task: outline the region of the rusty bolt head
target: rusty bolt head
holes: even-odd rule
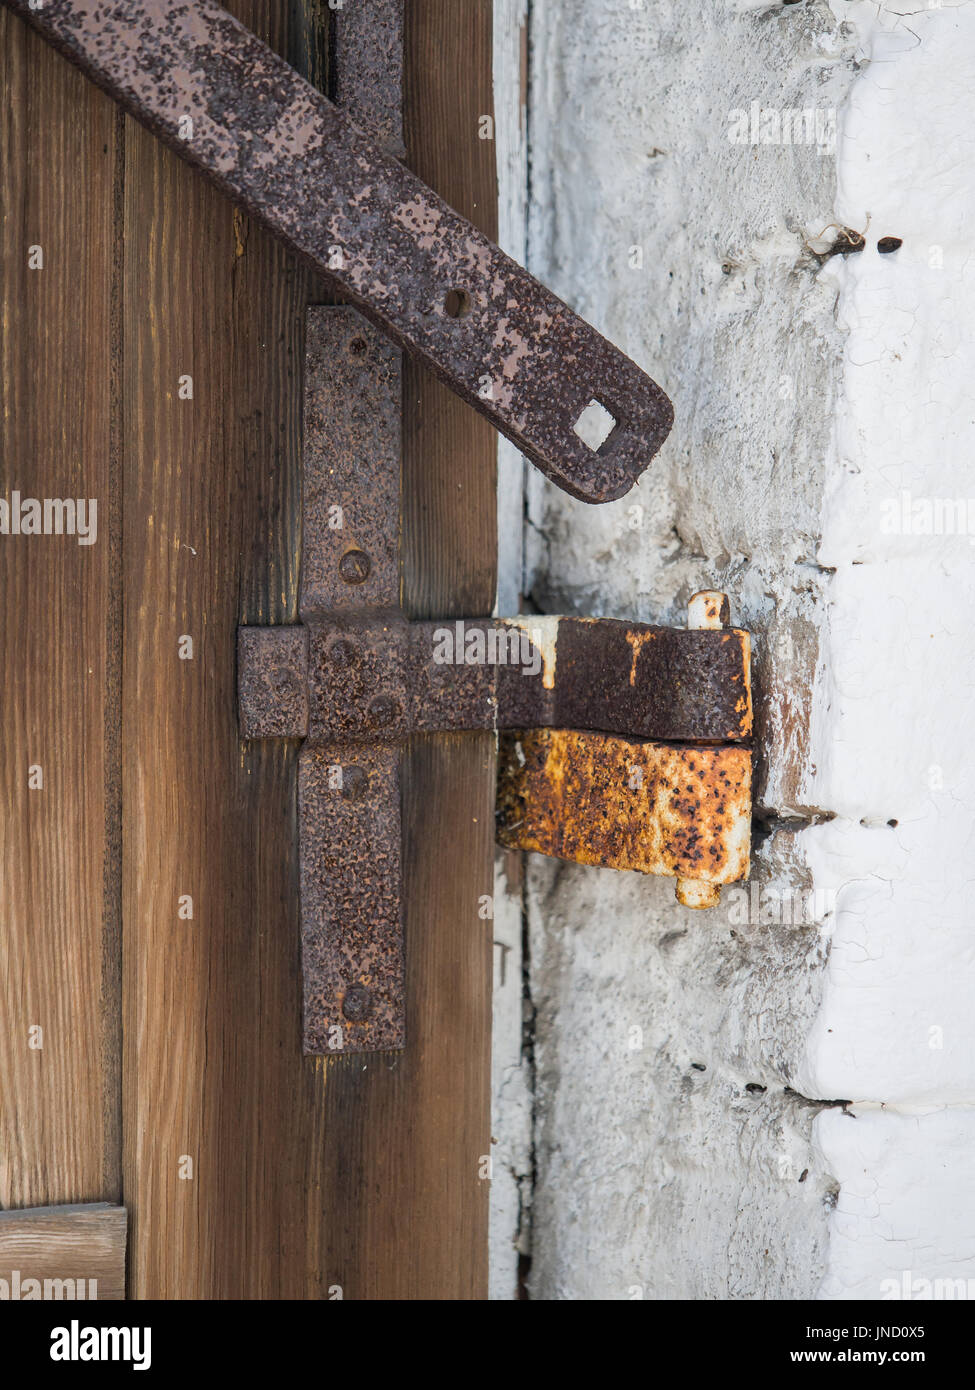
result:
[[[362,799],[368,790],[368,775],[365,770],[354,765],[342,768],[342,776],[341,795],[344,800],[351,801],[357,801]]]
[[[346,990],[342,1006],[343,1015],[350,1021],[357,1022],[366,1019],[371,1011],[372,1001],[370,989],[362,985],[353,985]]]
[[[362,549],[354,548],[345,552],[339,563],[339,570],[342,580],[349,584],[361,584],[368,578],[371,571],[371,562],[369,556]]]
[[[347,638],[338,638],[328,646],[328,656],[333,665],[342,668],[351,666],[357,657],[357,650],[355,644]]]
[[[384,694],[378,694],[370,703],[368,707],[368,713],[370,721],[374,727],[385,727],[395,722],[400,713],[400,704],[394,697]]]

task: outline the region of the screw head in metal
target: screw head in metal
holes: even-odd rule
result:
[[[400,713],[400,703],[390,695],[378,694],[370,703],[368,707],[368,713],[371,723],[377,727],[385,727],[395,722]]]
[[[344,800],[351,801],[361,800],[368,790],[368,774],[360,767],[354,765],[342,768],[342,778],[341,795]]]
[[[342,1006],[342,1010],[346,1019],[354,1022],[364,1020],[371,1011],[372,1000],[370,990],[362,985],[353,985],[346,990]]]
[[[357,650],[355,644],[347,638],[338,638],[328,646],[328,656],[331,662],[336,666],[343,668],[351,666],[357,655]]]
[[[339,572],[343,581],[349,584],[358,584],[364,582],[369,576],[371,572],[371,562],[367,553],[360,549],[354,548],[345,552],[339,563]]]

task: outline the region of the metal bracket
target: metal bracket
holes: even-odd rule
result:
[[[241,733],[244,738],[284,737],[360,744],[401,739],[414,733],[537,728],[572,728],[677,742],[720,744],[748,739],[751,719],[748,634],[740,630],[696,631],[602,619],[525,616],[521,618],[408,622],[401,618],[311,619],[305,627],[243,627],[237,630]]]
[[[405,961],[402,898],[400,764],[405,743],[414,733],[500,730],[499,837],[504,844],[617,867],[680,875],[685,900],[714,898],[715,885],[747,875],[750,826],[750,697],[748,633],[720,628],[728,614],[723,595],[702,596],[691,604],[691,630],[571,617],[408,622],[401,612],[399,559],[401,355],[350,307],[310,308],[306,335],[302,491],[303,544],[298,626],[273,628],[243,627],[238,631],[238,688],[241,737],[304,740],[299,757],[298,796],[304,1050],[316,1054],[396,1049],[405,1043]]]
[[[690,906],[713,906],[722,884],[747,877],[751,820],[751,708],[748,634],[737,630],[682,630],[613,621],[564,618],[410,623],[395,619],[320,620],[292,628],[240,628],[238,636],[238,680],[242,736],[305,738],[298,771],[304,994],[304,1046],[308,1052],[374,1050],[402,1046],[405,1041],[399,761],[404,742],[414,732],[489,729],[503,730],[500,746],[498,811],[500,843],[588,863],[678,876],[678,898]],[[696,598],[720,610],[723,595]]]
[[[628,715],[629,733],[643,735],[639,741],[581,732],[589,727],[584,718],[574,720],[571,728],[545,729],[502,735],[499,748],[498,837],[501,844],[589,864],[677,877],[676,899],[687,908],[709,908],[718,905],[721,885],[748,878],[751,831],[751,736],[750,643],[747,633],[725,627],[729,617],[728,597],[716,591],[702,591],[689,600],[687,631],[627,626],[627,639],[637,652],[656,646],[662,631],[671,639],[660,651],[666,676],[662,687],[660,669],[640,668],[635,658],[630,680],[645,708],[670,699],[675,688],[683,707],[681,720],[669,719],[666,735]],[[687,669],[695,638],[717,639],[719,645],[700,648],[702,668]],[[592,625],[598,630],[607,625],[602,619]]]
[[[128,0],[124,6],[89,0],[4,0],[7,4],[161,139],[330,281],[334,290],[420,359],[500,430],[555,483],[582,500],[604,503],[628,492],[671,430],[673,411],[667,396],[645,373],[445,203],[395,158],[396,136],[379,100],[370,107],[379,139],[367,135],[214,0]],[[361,6],[351,42],[376,25],[376,73],[386,73],[381,54],[394,46],[401,0]],[[575,429],[593,401],[603,406],[616,424],[595,451]],[[366,62],[343,68],[343,91],[371,66]]]

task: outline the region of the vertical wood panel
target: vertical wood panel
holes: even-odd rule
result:
[[[497,435],[488,421],[476,414],[420,365],[405,359],[404,556],[405,604],[413,618],[490,615],[495,600],[497,539],[496,476]],[[492,0],[468,0],[461,9],[451,0],[406,0],[405,124],[409,166],[454,208],[494,240],[497,236],[497,185],[494,141],[479,138],[479,117],[492,114]]]
[[[3,731],[0,782],[0,1205],[15,1206],[119,1198],[117,912],[109,843],[117,830],[117,767],[113,765],[112,654],[120,650],[112,569],[116,443],[112,422],[116,381],[113,336],[114,183],[119,125],[113,105],[6,11],[0,11],[0,80],[3,97],[0,157],[0,315],[0,496],[98,499],[98,540],[88,547],[65,535],[0,536],[0,725]],[[28,247],[42,246],[44,269],[28,270]],[[28,790],[28,766],[42,767],[43,789]],[[43,1048],[28,1048],[28,1029],[43,1028]]]
[[[174,156],[129,122],[125,182],[125,675],[124,680],[125,1192],[130,1211],[130,1290],[137,1297],[189,1298],[315,1296],[317,1229],[325,1199],[320,1180],[322,1079],[300,1059],[295,843],[295,747],[278,743],[243,745],[237,735],[234,649],[237,624],[295,621],[297,584],[297,442],[304,279],[289,257]],[[283,8],[255,0],[231,6],[244,22],[280,47],[285,43]],[[177,903],[184,893],[193,899],[193,920],[180,920]],[[179,636],[193,636],[193,660],[179,660]],[[193,400],[179,399],[179,378],[193,376]]]
[[[327,1088],[328,1186],[332,1216],[330,1267],[347,1298],[462,1299],[487,1297],[487,1194],[481,1160],[490,1153],[490,1060],[491,922],[478,916],[479,899],[493,890],[494,747],[491,735],[443,735],[416,739],[403,767],[408,979],[407,1049],[398,1056],[330,1061]],[[476,616],[492,612],[496,578],[496,437],[490,425],[408,358],[404,370],[404,584],[406,609],[411,617]],[[478,139],[478,117],[491,112],[491,3],[485,0],[464,4],[462,16],[451,0],[408,0],[406,32],[406,132],[409,163],[433,188],[491,236],[496,235],[494,143]]]
[[[418,740],[406,775],[410,1044],[403,1055],[325,1063],[301,1057],[294,745],[241,743],[237,736],[234,643],[236,625],[296,619],[298,438],[305,275],[269,239],[4,13],[5,142],[33,141],[34,164],[4,160],[4,266],[15,266],[37,205],[62,256],[44,284],[26,289],[8,274],[4,292],[5,459],[30,460],[35,493],[98,495],[110,532],[92,549],[37,538],[23,557],[0,539],[4,584],[4,986],[8,1005],[0,1048],[0,1202],[60,1202],[119,1196],[117,919],[122,908],[122,1177],[130,1224],[130,1293],[138,1297],[327,1297],[337,1283],[346,1297],[481,1297],[485,1293],[487,1185],[478,1168],[488,1150],[490,923],[477,915],[491,882],[493,747],[482,735]],[[414,616],[489,613],[494,595],[494,435],[487,425],[424,373],[410,368],[405,435],[407,604]],[[414,168],[488,231],[494,231],[493,144],[477,141],[477,116],[490,112],[490,4],[478,0],[459,18],[450,0],[410,0],[407,128]],[[299,32],[308,61],[320,66],[323,4],[240,0],[233,11],[283,52]],[[15,750],[38,741],[55,752],[42,803],[30,800]],[[38,1006],[55,1022],[41,1055],[16,1051]],[[179,660],[180,636],[193,637],[193,660]],[[193,897],[193,920],[180,919],[180,895]],[[193,399],[179,399],[182,376],[193,377]],[[125,644],[112,627],[121,606]]]

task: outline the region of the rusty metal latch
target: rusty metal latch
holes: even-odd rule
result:
[[[593,637],[586,660],[566,675],[581,693],[558,726],[501,734],[499,750],[498,840],[507,847],[540,852],[582,863],[677,877],[677,900],[688,908],[716,907],[722,885],[748,878],[751,831],[751,736],[750,641],[747,632],[728,628],[728,597],[716,591],[701,591],[689,601],[687,631],[590,619]],[[611,726],[593,693],[619,677],[613,701],[620,718]],[[628,675],[607,657],[620,628],[633,655]],[[623,739],[585,731],[610,728],[629,734]]]
[[[400,510],[401,356],[354,308],[317,306],[307,315],[302,476],[302,558],[298,626],[238,630],[238,689],[242,737],[300,739],[298,795],[304,1049],[313,1054],[396,1049],[405,1043],[405,976],[399,764],[408,738],[427,731],[499,730],[499,835],[501,843],[578,860],[678,877],[678,896],[689,905],[711,905],[718,885],[747,876],[750,833],[751,708],[749,634],[727,628],[727,600],[709,593],[691,600],[688,631],[609,620],[535,617],[408,622],[402,613],[397,533]]]
[[[238,672],[242,737],[304,739],[299,764],[299,815],[305,1050],[312,1053],[397,1048],[405,1042],[405,987],[401,893],[400,755],[411,733],[495,729],[500,732],[498,835],[501,844],[592,864],[678,877],[678,899],[689,907],[714,906],[722,884],[748,877],[751,820],[749,634],[733,629],[694,630],[695,611],[728,608],[723,595],[708,593],[691,600],[692,627],[682,630],[609,620],[542,618],[410,623],[403,619],[317,620],[295,627],[239,629]]]

